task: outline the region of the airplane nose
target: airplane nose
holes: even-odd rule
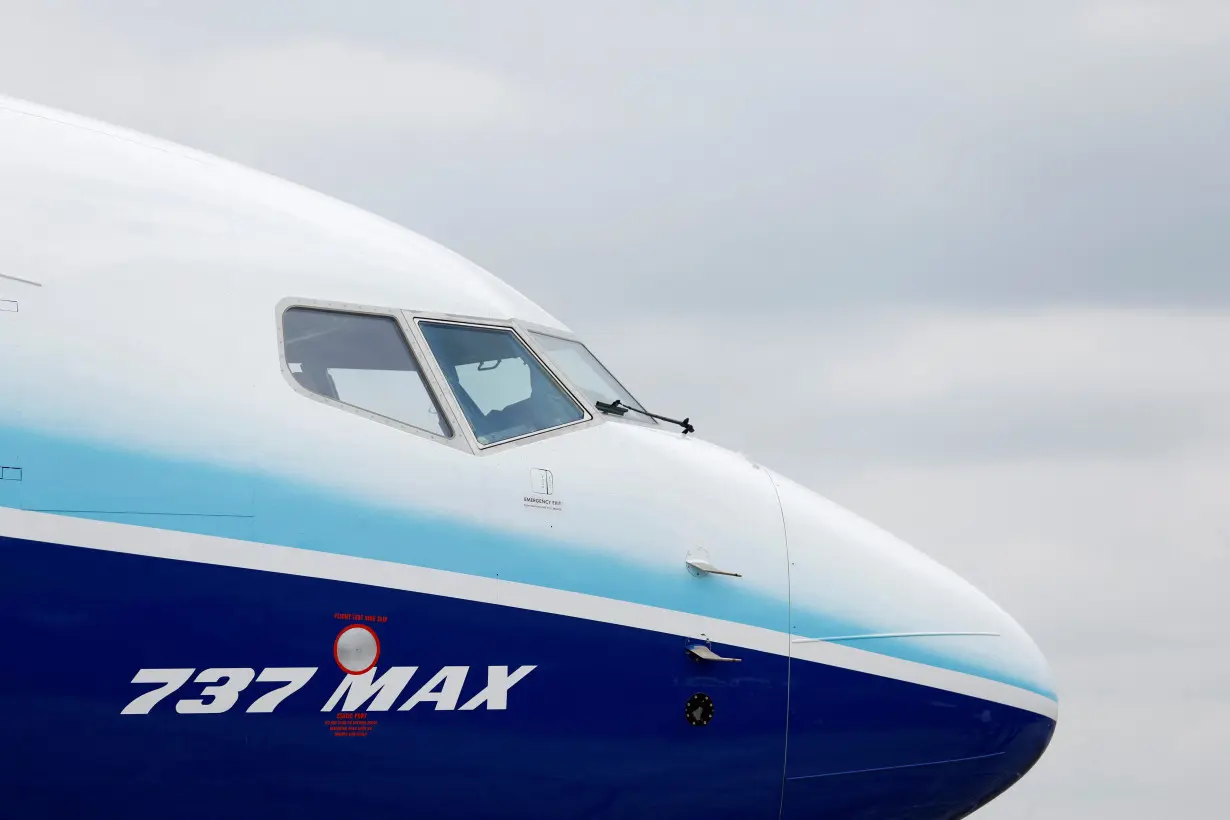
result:
[[[773,473],[786,526],[791,588],[791,659],[789,731],[783,818],[887,817],[928,820],[963,817],[1018,781],[1045,752],[1057,723],[1058,704],[1050,669],[1039,648],[1013,619],[976,588],[909,545],[799,485]]]

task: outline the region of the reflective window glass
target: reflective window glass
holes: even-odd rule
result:
[[[545,351],[548,358],[564,375],[592,401],[608,403],[618,400],[623,404],[640,410],[644,409],[582,343],[541,333],[532,332],[534,339]],[[628,420],[656,424],[652,418],[633,413],[621,417]]]
[[[393,317],[305,308],[291,308],[283,314],[283,331],[286,360],[296,381],[308,391],[438,435],[451,436],[450,428],[432,394],[396,321]]]
[[[582,420],[586,415],[513,332],[503,329],[435,322],[420,321],[420,329],[481,444],[492,444]]]

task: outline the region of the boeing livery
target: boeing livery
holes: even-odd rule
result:
[[[704,419],[637,399],[563,323],[481,268],[397,225],[308,190],[190,149],[41,106],[0,97],[0,612],[8,637],[0,656],[0,814],[6,817],[189,818],[798,818],[944,820],[966,816],[1022,778],[1049,745],[1059,709],[1047,662],[1023,628],[977,589],[907,544],[760,464],[697,438]]]

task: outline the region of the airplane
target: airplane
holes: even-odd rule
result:
[[[0,788],[6,817],[244,818],[808,818],[946,820],[968,816],[1024,777],[1051,743],[1059,702],[1047,659],[1022,627],[978,589],[916,548],[764,465],[698,437],[704,418],[639,401],[568,326],[483,268],[399,225],[306,188],[177,144],[34,103],[0,96],[0,612],[9,634],[0,658]]]

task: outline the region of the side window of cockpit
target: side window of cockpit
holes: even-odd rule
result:
[[[645,410],[584,345],[580,342],[531,331],[534,339],[541,347],[552,364],[592,401],[607,403],[618,401],[627,406],[641,411]],[[636,413],[620,417],[626,420],[651,425],[658,424],[652,418]]]
[[[438,322],[420,321],[420,329],[455,395],[480,444],[492,444],[554,428],[584,419],[585,412],[563,389],[513,332],[508,330]]]
[[[451,436],[451,430],[427,384],[396,320],[391,317],[307,308],[289,308],[283,315],[283,333],[286,359],[294,379],[309,392],[445,437]]]

